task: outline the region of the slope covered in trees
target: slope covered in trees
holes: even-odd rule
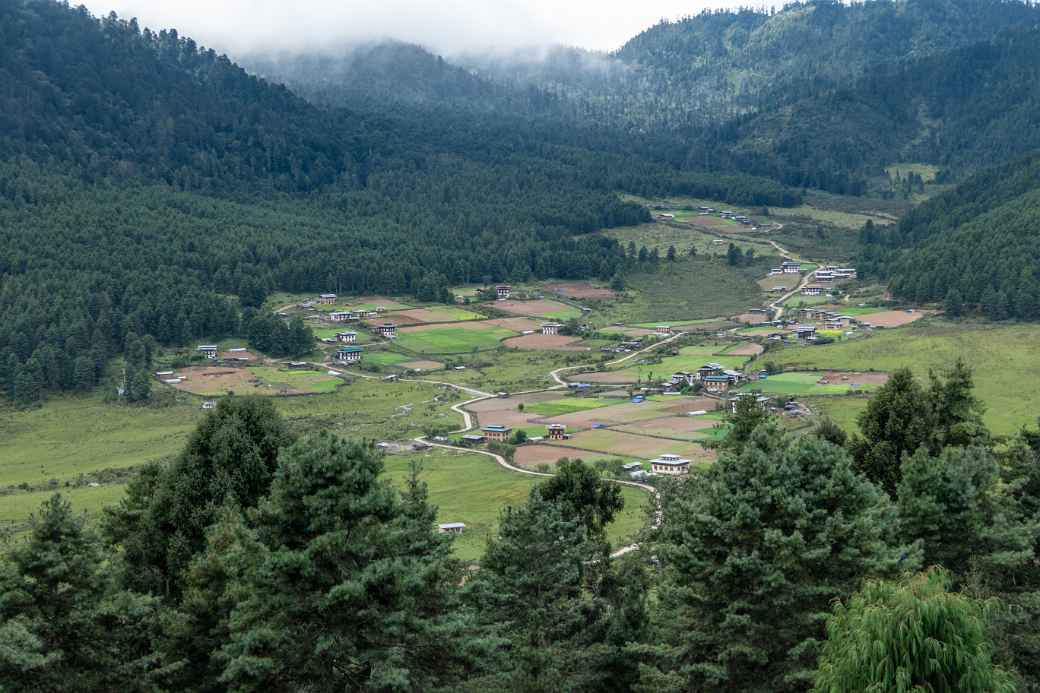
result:
[[[460,111],[321,109],[282,87],[250,75],[229,60],[169,30],[156,34],[113,15],[101,20],[51,0],[0,1],[0,355],[0,390],[28,403],[48,390],[89,389],[102,377],[107,359],[146,335],[166,346],[248,332],[252,312],[272,290],[380,292],[437,300],[455,283],[546,277],[613,277],[626,260],[616,243],[586,234],[597,229],[646,221],[650,214],[638,205],[622,202],[617,193],[710,195],[753,204],[783,204],[798,200],[781,186],[763,179],[689,174],[592,141],[547,140],[517,119],[505,122]]]
[[[1017,162],[986,171],[912,211],[896,227],[864,230],[864,269],[890,280],[892,292],[899,297],[915,301],[942,301],[951,315],[977,312],[997,320],[1012,317],[1034,319],[1040,317],[1040,199],[1040,155],[1033,155]]]

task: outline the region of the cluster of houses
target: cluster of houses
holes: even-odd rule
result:
[[[779,267],[770,268],[769,276],[773,276],[787,274],[801,274],[801,264],[800,262],[788,259],[784,259]]]
[[[328,316],[330,321],[335,322],[351,322],[374,318],[385,311],[385,307],[377,306],[373,309],[363,310],[333,311]]]
[[[694,372],[679,371],[673,374],[669,382],[672,387],[680,388],[694,385],[699,382],[705,391],[712,394],[722,394],[745,379],[745,375],[739,371],[724,368],[721,364],[713,362],[704,365]]]
[[[818,282],[828,282],[847,280],[853,280],[857,278],[857,270],[854,268],[831,266],[825,266],[816,270],[814,274],[814,279]]]

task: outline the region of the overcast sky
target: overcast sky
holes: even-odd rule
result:
[[[125,17],[137,17],[141,25],[155,29],[171,27],[216,50],[239,53],[255,50],[286,50],[330,47],[357,40],[392,38],[418,43],[444,53],[493,48],[509,49],[531,45],[563,44],[610,51],[662,18],[672,19],[711,7],[759,6],[759,0],[140,0],[80,0],[96,14],[107,14],[111,9]]]

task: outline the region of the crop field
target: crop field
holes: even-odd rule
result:
[[[672,453],[697,461],[709,461],[714,456],[698,444],[652,437],[624,432],[614,429],[599,429],[579,432],[571,436],[570,440],[560,441],[555,445],[646,459],[655,458],[663,454]]]
[[[549,375],[549,371],[559,367],[586,363],[593,358],[587,353],[572,352],[507,350],[461,354],[444,359],[450,369],[437,375],[438,380],[474,387],[487,392],[514,392],[556,385]],[[454,365],[462,365],[466,370],[454,370]]]
[[[506,313],[521,316],[533,316],[541,318],[549,318],[559,320],[565,320],[582,316],[580,310],[564,303],[553,300],[543,299],[541,300],[510,300],[496,301],[489,306]]]
[[[540,329],[543,321],[525,317],[514,317],[512,318],[497,318],[484,321],[484,323],[516,332],[535,331]]]
[[[438,507],[437,522],[464,522],[467,530],[454,541],[455,554],[464,561],[476,561],[483,554],[487,540],[497,529],[501,513],[507,506],[517,506],[525,503],[531,489],[542,479],[504,470],[491,459],[483,455],[458,453],[444,450],[436,450],[412,455],[392,455],[385,458],[386,476],[401,487],[408,477],[411,461],[416,460],[422,464],[421,478],[428,484],[430,502]],[[623,545],[641,528],[644,519],[643,508],[648,495],[639,489],[622,487],[625,508],[608,529],[608,536],[615,547]]]
[[[1040,325],[982,325],[953,323],[934,319],[896,330],[879,332],[868,338],[806,348],[788,348],[770,353],[770,360],[793,367],[846,370],[881,370],[889,372],[901,367],[909,367],[920,377],[926,377],[929,369],[940,370],[949,366],[960,356],[974,369],[977,394],[987,407],[985,422],[998,434],[1011,434],[1024,425],[1034,426],[1040,408],[1040,390],[1022,386],[1040,377]]]
[[[721,413],[714,413],[696,417],[684,416],[669,416],[618,426],[614,430],[642,435],[681,439],[690,441],[707,439],[717,437],[716,433],[725,430]]]
[[[451,306],[431,306],[420,308],[416,308],[390,313],[385,317],[389,320],[401,321],[402,317],[407,322],[417,323],[456,322],[474,320],[478,320],[485,317],[477,313],[464,309]]]
[[[420,354],[459,354],[474,351],[493,349],[499,346],[502,340],[515,335],[514,331],[477,321],[472,322],[399,328],[396,343],[403,348]]]
[[[786,372],[770,376],[767,380],[752,381],[740,389],[747,391],[757,391],[767,395],[803,395],[807,396],[844,395],[856,392],[868,392],[876,389],[885,383],[888,377],[887,373],[790,372]]]
[[[552,445],[534,444],[527,444],[517,448],[513,460],[515,465],[527,468],[536,468],[540,465],[545,464],[553,467],[561,458],[580,459],[588,463],[592,463],[602,460],[611,460],[620,459],[626,462],[637,461],[633,458],[621,455],[585,450],[563,448]]]
[[[910,324],[930,315],[935,311],[919,310],[908,311],[906,310],[891,310],[869,313],[863,313],[857,316],[858,319],[876,327],[888,328],[899,327]]]
[[[362,361],[366,363],[382,366],[397,366],[414,359],[406,355],[393,351],[382,349],[384,350],[366,350],[362,356]]]
[[[426,360],[418,360],[405,362],[399,364],[401,368],[422,371],[432,371],[439,370],[444,368],[444,364],[436,361]]]
[[[719,258],[698,257],[674,262],[662,261],[656,272],[635,273],[625,278],[631,290],[622,298],[606,303],[592,314],[607,323],[618,322],[637,325],[652,321],[657,324],[686,322],[704,318],[715,318],[743,313],[749,308],[763,305],[763,294],[756,281],[772,266],[772,258],[758,259],[747,267],[732,267]]]
[[[577,336],[555,335],[545,335],[537,333],[509,338],[503,341],[503,346],[524,350],[540,350],[545,349],[549,350],[566,351],[588,352],[591,347],[580,344],[581,338]]]
[[[574,299],[584,299],[599,300],[612,298],[616,293],[608,287],[596,285],[586,281],[567,281],[565,282],[549,282],[544,285],[544,290],[554,293],[558,293]]]
[[[533,403],[525,406],[525,411],[545,417],[551,417],[607,407],[625,402],[627,400],[586,397],[569,397]]]
[[[245,368],[207,367],[191,367],[177,370],[175,375],[186,379],[173,387],[179,390],[202,396],[218,396],[227,394],[268,396],[328,393],[334,391],[342,382],[339,378],[327,375],[324,371],[278,369],[274,367],[252,366]]]

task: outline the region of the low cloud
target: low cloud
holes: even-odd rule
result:
[[[562,44],[597,50],[614,50],[631,37],[663,18],[672,19],[696,13],[705,8],[734,7],[749,3],[732,0],[646,0],[641,3],[628,0],[385,0],[219,0],[83,0],[96,15],[115,11],[124,18],[137,17],[141,24],[154,29],[173,28],[205,45],[233,54],[264,51],[289,52],[335,49],[359,41],[394,39],[417,43],[446,54]]]

